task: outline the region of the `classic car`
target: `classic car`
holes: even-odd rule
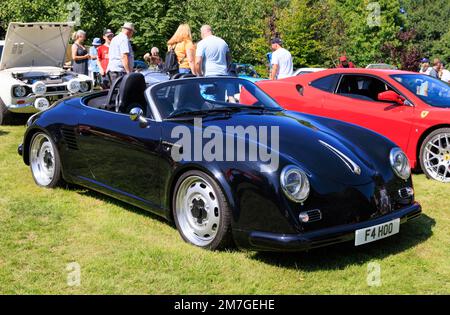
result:
[[[413,168],[423,171],[427,177],[441,182],[450,183],[450,86],[442,81],[417,73],[395,70],[367,69],[332,69],[272,82],[257,82],[261,88],[274,98],[286,109],[332,118],[359,125],[384,135],[397,144],[407,155]]]
[[[29,167],[36,184],[42,187],[53,188],[66,182],[86,187],[154,213],[174,222],[182,238],[193,245],[208,249],[219,249],[234,246],[262,251],[299,251],[353,240],[355,247],[399,233],[400,225],[421,215],[421,207],[415,200],[410,168],[405,153],[388,139],[364,128],[334,120],[286,111],[253,83],[244,79],[231,77],[183,78],[147,84],[142,73],[132,73],[117,80],[109,91],[101,91],[64,99],[56,103],[49,109],[34,115],[28,120],[23,142],[18,148],[18,152]]]
[[[293,76],[296,76],[305,74],[310,73],[322,71],[327,69],[325,68],[299,68],[294,72]]]
[[[261,77],[252,65],[248,64],[236,63],[232,63],[230,73],[235,76],[246,79],[252,82],[257,82],[265,79]]]
[[[377,64],[370,64],[366,66],[366,69],[383,69],[395,70],[399,69],[395,66],[383,63],[379,63]]]
[[[92,91],[92,82],[88,76],[77,74],[63,69],[66,51],[74,23],[13,23],[9,24],[4,44],[0,42],[0,125],[10,123],[15,113],[30,114],[46,109],[54,102],[66,96],[80,92]]]

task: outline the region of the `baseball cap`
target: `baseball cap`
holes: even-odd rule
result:
[[[92,44],[92,45],[97,46],[103,45],[102,44],[101,39],[99,38],[94,38]]]
[[[427,58],[422,58],[421,61],[421,63],[429,63],[429,59]]]
[[[345,56],[341,56],[339,59],[340,63],[341,62],[347,61],[347,57]]]
[[[106,29],[103,34],[105,36],[115,35],[114,34],[111,30],[112,29]]]

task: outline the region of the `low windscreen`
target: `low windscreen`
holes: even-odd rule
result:
[[[194,79],[174,80],[164,84],[156,86],[152,89],[152,98],[158,109],[162,118],[170,118],[181,116],[207,114],[211,112],[224,111],[253,110],[251,109],[273,110],[277,111],[282,110],[275,101],[253,83],[247,80],[235,78],[204,78],[202,79]]]

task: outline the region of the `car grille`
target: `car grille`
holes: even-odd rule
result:
[[[309,223],[319,221],[322,219],[322,214],[320,210],[316,209],[314,210],[310,210],[305,212],[308,214],[309,218],[308,224]]]
[[[398,191],[400,198],[404,199],[411,198],[414,194],[412,188],[408,187],[404,188],[403,188]]]
[[[62,128],[61,131],[62,131],[62,135],[64,139],[67,144],[67,147],[72,150],[78,150],[78,147],[76,139],[75,133],[72,129],[66,128]]]
[[[66,85],[63,85],[59,86],[48,86],[47,89],[47,93],[54,93],[67,92],[68,90],[67,91],[67,87]]]

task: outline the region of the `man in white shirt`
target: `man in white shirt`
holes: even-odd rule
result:
[[[224,76],[228,75],[228,69],[231,62],[231,56],[229,48],[226,42],[222,39],[213,35],[211,26],[207,25],[203,25],[201,28],[201,34],[202,40],[197,44],[195,68],[196,74],[200,76]]]
[[[271,61],[272,66],[272,70],[270,76],[271,80],[281,79],[293,76],[293,59],[291,53],[287,50],[282,47],[282,42],[280,38],[274,38],[271,42],[273,51]]]
[[[445,68],[443,62],[441,65],[441,80],[445,82],[450,84],[450,71]]]
[[[131,39],[135,32],[134,24],[126,22],[122,27],[122,32],[118,35],[113,38],[110,44],[109,51],[109,61],[107,70],[109,74],[110,78],[110,82],[112,83],[118,78],[133,71],[134,61],[134,53],[131,44]]]

